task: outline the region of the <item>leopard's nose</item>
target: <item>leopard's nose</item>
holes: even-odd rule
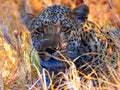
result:
[[[50,54],[52,55],[55,51],[55,49],[51,48],[46,48],[45,51]]]

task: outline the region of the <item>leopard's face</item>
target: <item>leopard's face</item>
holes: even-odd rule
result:
[[[69,7],[61,6],[57,5],[59,6],[51,6],[42,11],[33,21],[30,27],[31,34],[32,40],[33,45],[38,52],[38,53],[40,57],[41,58],[46,61],[49,59],[47,58],[51,56],[49,55],[53,55],[57,52],[55,51],[59,51],[63,53],[66,53],[66,50],[71,49],[69,50],[74,50],[76,48],[80,45],[79,40],[80,42],[80,34],[78,32],[78,23],[76,18],[78,14],[76,14],[76,13],[73,9],[73,12]],[[80,11],[84,10],[83,9],[83,7],[88,7],[85,5],[84,4]],[[84,20],[84,17],[83,17],[79,19],[82,20]],[[84,15],[86,19],[86,17],[88,15]],[[76,10],[77,12],[77,9]]]

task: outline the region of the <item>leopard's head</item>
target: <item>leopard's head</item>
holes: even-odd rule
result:
[[[28,18],[24,18],[24,21],[27,27],[31,33],[32,41],[33,45],[38,52],[39,56],[44,60],[47,61],[48,58],[46,57],[49,57],[48,54],[53,55],[56,53],[56,50],[63,51],[63,52],[69,49],[75,49],[79,44],[78,40],[79,36],[78,29],[78,24],[79,24],[85,21],[87,16],[89,12],[89,9],[87,5],[83,4],[82,4],[73,9],[69,8],[69,7],[57,5],[48,7],[41,12],[37,16],[33,15],[26,14],[26,17]]]

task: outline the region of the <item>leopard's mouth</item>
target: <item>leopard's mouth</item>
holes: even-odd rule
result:
[[[41,59],[44,61],[56,60],[60,60],[65,59],[63,57],[67,56],[66,55],[65,52],[66,54],[66,49],[64,50],[60,50],[53,48],[48,48],[44,49],[43,52],[42,50],[40,54],[39,54]],[[64,55],[65,55],[66,56],[64,56]]]
[[[55,59],[54,57],[56,56],[56,49],[50,48],[44,48],[46,49],[42,50],[41,51],[39,54],[40,58],[44,61],[47,61]]]
[[[51,55],[55,53],[56,51],[56,49],[50,48],[46,48],[45,51],[46,52]]]
[[[45,39],[43,40],[42,40],[40,44],[38,49],[40,49],[39,52],[39,57],[44,61],[54,60],[52,59],[57,60],[55,59],[62,56],[58,53],[61,52],[59,53],[64,53],[65,49],[66,51],[67,43],[63,43],[61,44],[57,43],[54,45],[53,41],[51,44],[50,40],[48,44],[48,40],[50,39]]]

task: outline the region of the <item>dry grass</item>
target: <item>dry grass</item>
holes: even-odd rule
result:
[[[46,90],[51,87],[51,90],[54,90],[54,84],[50,83],[50,84],[47,88],[45,80],[46,77],[39,72],[40,65],[39,64],[37,53],[32,47],[31,43],[30,34],[27,30],[24,25],[21,21],[19,16],[18,5],[17,0],[0,0],[0,52],[0,90],[30,90]],[[71,66],[67,73],[61,73],[61,72],[58,74],[62,74],[61,80],[63,78],[65,79],[65,83],[59,84],[56,90],[61,90],[62,88],[66,88],[63,90],[69,90],[67,89],[74,90],[119,90],[120,86],[120,72],[119,70],[120,66],[120,62],[117,63],[119,68],[117,70],[113,68],[115,66],[106,60],[107,64],[108,63],[107,67],[109,71],[109,75],[108,74],[104,72],[104,68],[105,67],[101,68],[104,74],[101,74],[102,78],[98,78],[97,79],[100,85],[103,81],[105,84],[105,86],[93,87],[92,84],[92,80],[95,80],[96,78],[92,78],[91,75],[96,72],[93,68],[93,72],[88,75],[83,75],[84,78],[78,77],[78,73],[83,73],[78,71],[77,71],[73,63],[71,62],[67,62],[71,64]],[[111,29],[113,29],[117,27],[119,27],[120,23],[120,17],[119,19],[120,13],[119,7],[120,1],[118,0],[107,0],[108,2],[106,3],[102,0],[98,2],[94,0],[84,0],[84,2],[90,6],[91,10],[90,14],[89,19],[97,23],[101,28],[106,29],[110,29],[111,38],[113,38],[115,44],[116,44],[118,51],[119,54],[120,50],[120,40],[111,33]],[[50,6],[48,5],[60,4],[72,7],[73,8],[83,0],[29,0],[32,7],[34,13],[38,13],[40,11],[45,7]],[[113,82],[109,80],[109,76],[111,77],[114,82]],[[48,71],[43,69],[43,74]],[[118,55],[118,62],[120,59],[120,55]],[[53,77],[49,77],[52,83],[52,81]],[[110,4],[110,10],[108,7]],[[88,80],[85,82],[86,78]],[[113,60],[111,61],[115,61],[117,60]],[[96,6],[97,3],[97,8]]]

